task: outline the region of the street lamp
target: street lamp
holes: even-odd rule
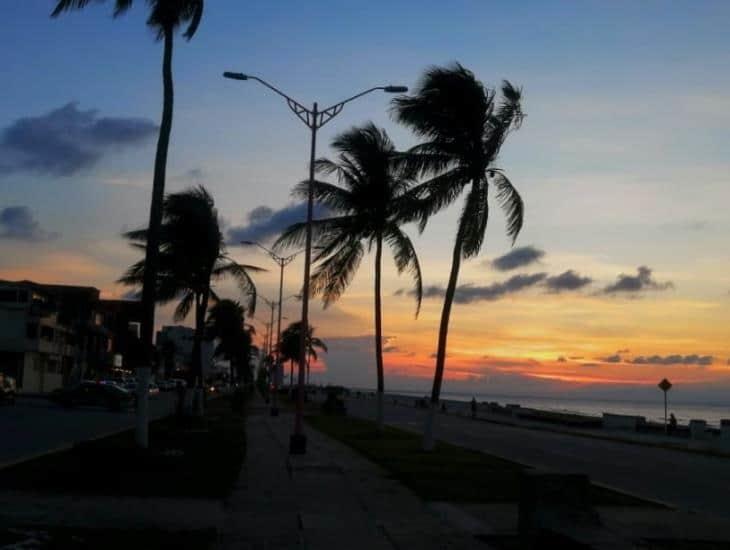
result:
[[[382,91],[388,93],[404,93],[408,91],[408,87],[395,85],[377,86],[363,91],[320,111],[317,102],[313,102],[313,107],[309,109],[264,80],[258,77],[236,72],[224,72],[223,76],[229,79],[246,81],[253,80],[268,88],[286,100],[288,106],[294,113],[311,131],[311,139],[305,249],[304,270],[302,297],[301,334],[296,411],[294,431],[290,438],[290,454],[304,454],[306,450],[306,437],[303,432],[304,387],[306,362],[306,335],[308,331],[309,286],[312,243],[313,193],[315,155],[317,130],[323,126],[342,111],[344,105],[358,98],[375,91]]]
[[[257,246],[266,252],[280,267],[280,278],[278,308],[277,335],[276,340],[276,354],[273,391],[274,389],[274,396],[270,412],[271,416],[278,416],[277,399],[277,377],[281,362],[280,353],[281,325],[282,316],[283,290],[284,267],[293,261],[297,255],[304,251],[300,250],[287,256],[280,256],[273,251],[257,242],[256,241],[241,241],[241,244],[251,246]]]
[[[274,348],[273,347],[273,336],[274,314],[275,307],[277,306],[277,302],[268,299],[262,296],[259,297],[271,308],[271,318],[269,323],[266,324],[271,328],[267,332],[267,344],[269,352],[269,355],[273,355]],[[273,366],[273,394],[272,405],[270,411],[270,416],[278,416],[279,412],[277,404],[277,386],[278,364],[278,348],[276,354],[276,360]],[[277,349],[278,347],[278,340],[277,342]]]

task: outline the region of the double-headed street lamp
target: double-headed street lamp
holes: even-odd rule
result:
[[[281,328],[283,297],[283,287],[284,267],[293,261],[297,255],[304,251],[300,250],[287,256],[280,256],[273,251],[257,242],[253,241],[241,241],[241,244],[256,246],[265,251],[280,267],[280,280],[279,289],[278,312],[275,364],[274,368],[273,385],[273,395],[272,406],[270,412],[271,416],[278,416],[277,397],[277,389],[278,371],[281,362],[280,351]]]
[[[294,431],[290,438],[290,454],[304,454],[306,450],[306,437],[303,432],[304,385],[305,378],[306,352],[306,337],[308,333],[309,283],[310,275],[312,242],[313,190],[315,163],[316,139],[317,130],[323,126],[342,111],[344,105],[358,98],[375,91],[383,91],[387,93],[404,93],[408,91],[408,87],[391,85],[374,87],[361,92],[322,110],[318,109],[318,103],[314,102],[311,109],[304,106],[269,83],[258,77],[236,72],[225,72],[223,76],[230,79],[246,81],[253,80],[268,88],[286,100],[288,106],[294,113],[311,131],[311,140],[308,193],[303,287],[302,296],[301,334],[296,411]]]

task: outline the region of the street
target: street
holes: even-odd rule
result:
[[[638,496],[663,502],[679,509],[705,512],[721,517],[730,518],[727,497],[730,492],[730,459],[657,448],[501,425],[460,417],[438,414],[436,420],[436,437],[441,440],[484,452],[530,466],[566,473],[585,473],[595,482]],[[422,409],[386,404],[385,417],[387,423],[404,429],[422,432],[425,414]],[[349,399],[347,403],[348,414],[366,418],[375,418],[375,400]]]
[[[83,407],[67,409],[41,398],[25,398],[19,397],[15,406],[0,406],[0,465],[18,460],[77,442],[100,436],[134,426],[135,414],[133,409],[117,412],[113,412],[99,407]],[[155,419],[163,416],[172,410],[175,397],[173,393],[163,393],[150,398],[150,418]]]

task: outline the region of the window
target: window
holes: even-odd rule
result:
[[[14,289],[2,289],[0,292],[0,302],[6,302],[15,303],[17,300],[17,291]]]
[[[40,337],[45,340],[50,341],[52,342],[54,338],[54,330],[52,327],[46,326],[41,326],[40,333]]]

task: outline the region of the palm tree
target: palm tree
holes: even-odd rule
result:
[[[459,221],[452,256],[452,265],[445,294],[440,326],[430,410],[425,427],[423,444],[425,451],[433,448],[433,422],[440,395],[445,363],[449,319],[462,260],[477,255],[482,247],[488,219],[488,188],[491,183],[496,189],[496,199],[506,214],[507,234],[514,242],[522,226],[524,206],[521,198],[503,171],[494,165],[502,145],[511,130],[519,127],[523,117],[520,104],[521,91],[505,80],[502,85],[502,100],[497,102],[495,91],[486,87],[469,71],[457,63],[449,67],[434,67],[427,70],[415,94],[394,98],[393,112],[397,120],[408,127],[424,141],[410,150],[410,165],[418,174],[431,177],[416,189],[428,206],[427,213],[432,214],[450,204],[466,190],[466,197]],[[421,219],[422,226],[426,221],[425,217]]]
[[[172,69],[173,40],[176,32],[181,26],[187,26],[182,36],[189,41],[195,35],[202,18],[205,0],[147,0],[150,10],[147,25],[156,31],[157,40],[162,40],[164,44],[162,73],[163,81],[163,109],[155,159],[153,184],[149,218],[149,228],[145,254],[147,269],[145,278],[142,282],[142,300],[144,315],[142,321],[142,340],[148,361],[151,359],[154,327],[154,310],[157,299],[155,294],[157,273],[160,266],[160,260],[158,256],[163,210],[167,158],[172,124],[174,95]],[[67,11],[83,9],[93,0],[58,0],[51,16],[56,17]],[[114,17],[120,16],[131,8],[134,0],[115,0]]]
[[[265,270],[254,266],[238,264],[228,256],[212,196],[201,186],[176,193],[167,195],[163,205],[163,222],[160,228],[159,255],[160,262],[156,282],[156,295],[159,303],[165,303],[180,298],[174,313],[174,319],[179,322],[186,318],[195,305],[195,331],[192,362],[193,366],[193,376],[202,381],[201,345],[205,332],[206,312],[210,301],[218,302],[218,297],[212,287],[211,282],[230,276],[235,279],[245,300],[244,309],[253,315],[256,301],[256,287],[249,273]],[[131,266],[119,281],[125,285],[138,286],[144,283],[146,272],[146,258]],[[129,232],[125,234],[135,248],[144,249],[148,238],[148,230],[144,229]]]
[[[250,358],[252,347],[252,326],[245,324],[245,309],[238,301],[223,299],[214,304],[210,309],[206,323],[208,338],[219,340],[214,353],[218,357],[225,357],[230,363],[230,379],[232,384],[236,373],[247,382],[251,382],[252,376],[249,367]]]
[[[403,169],[403,159],[384,130],[370,123],[362,127],[355,127],[335,137],[331,147],[339,153],[336,160],[320,159],[315,166],[319,173],[335,176],[339,185],[316,181],[314,185],[314,198],[334,213],[333,217],[317,220],[314,227],[320,248],[314,260],[321,262],[312,278],[312,292],[322,294],[325,306],[338,299],[350,282],[360,263],[365,251],[375,248],[374,299],[375,339],[378,402],[377,419],[378,430],[382,430],[384,421],[383,406],[384,383],[381,286],[382,252],[384,242],[392,248],[398,273],[408,269],[414,280],[418,316],[422,295],[421,272],[417,256],[411,240],[400,228],[403,223],[414,220],[420,213],[419,204],[411,190],[413,181]],[[293,245],[303,243],[305,236],[305,223],[290,226],[276,243],[280,245]],[[295,189],[295,193],[306,197],[309,183],[302,183]]]
[[[293,381],[293,365],[294,361],[298,361],[301,356],[300,348],[302,325],[301,321],[291,323],[282,333],[280,345],[280,355],[281,359],[290,361],[290,380]],[[319,338],[314,336],[314,332],[315,328],[310,325],[306,337],[307,375],[307,384],[309,379],[309,358],[318,359],[317,349],[326,352],[328,351],[327,345]],[[294,384],[290,383],[291,387]]]

